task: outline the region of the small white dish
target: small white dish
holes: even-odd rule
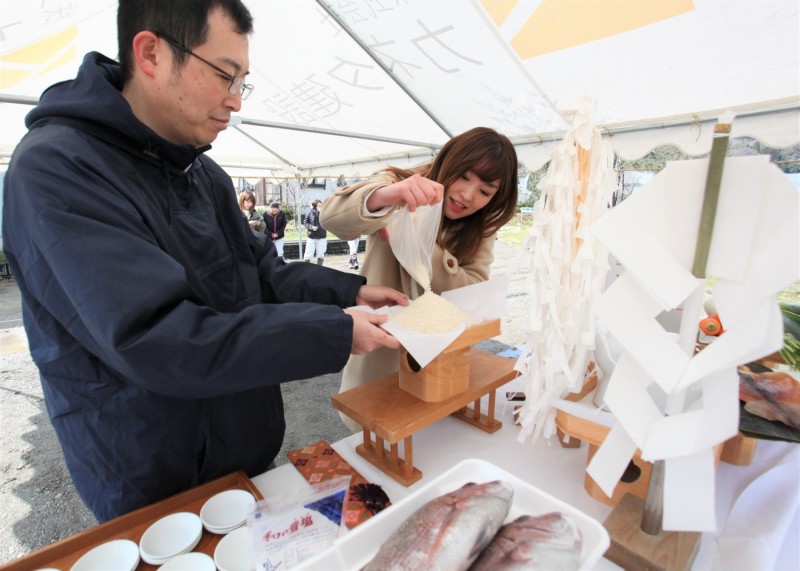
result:
[[[221,492],[215,495],[205,502],[200,511],[200,517],[204,527],[211,533],[220,534],[228,533],[244,524],[249,513],[254,507],[256,503],[254,496],[248,491],[235,489]]]
[[[228,528],[217,528],[209,526],[204,524],[204,528],[211,533],[219,535],[225,535],[246,524],[246,520]]]
[[[139,563],[139,550],[133,541],[122,539],[110,541],[97,546],[80,557],[69,571],[107,571],[111,569],[122,571],[133,571]]]
[[[241,527],[227,535],[220,541],[215,550],[214,555],[214,561],[219,571],[250,571],[253,566],[251,555],[250,538],[249,528],[245,527]]]
[[[168,560],[164,565],[159,568],[159,571],[216,571],[215,561],[208,554],[197,552],[190,552],[182,554]]]
[[[139,552],[144,561],[153,565],[161,565],[171,558],[189,551],[195,547],[201,538],[203,527],[200,519],[196,514],[188,512],[178,512],[160,519],[151,525],[143,534],[139,543]]]

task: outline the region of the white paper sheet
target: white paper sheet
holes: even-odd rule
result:
[[[657,213],[660,207],[657,200],[664,189],[663,171],[643,188],[593,225],[590,232],[603,244],[651,295],[662,309],[676,308],[696,288],[697,280],[674,255],[661,235],[653,231],[659,227]]]
[[[501,318],[505,307],[505,297],[508,286],[508,279],[491,280],[451,290],[441,296],[475,319],[471,323],[458,326],[441,334],[423,334],[389,321],[380,326],[395,336],[421,367],[425,367],[455,340],[469,326],[482,321]],[[381,312],[393,315],[401,313],[406,307],[394,306],[390,308],[381,308]]]
[[[628,352],[624,352],[617,363],[611,376],[605,395],[605,403],[639,448],[643,449],[651,426],[662,418],[662,413],[656,405],[647,390],[650,380],[646,373]]]
[[[614,491],[637,448],[635,442],[631,439],[622,426],[618,424],[613,427],[604,440],[603,444],[597,451],[587,466],[586,472],[598,485],[607,496],[611,497]]]
[[[638,283],[632,275],[626,272],[604,293],[597,308],[597,316],[617,341],[631,353],[649,377],[656,381],[665,393],[673,390],[688,362],[689,356],[676,344],[674,336],[668,332],[656,321],[656,317],[663,309]]]
[[[678,414],[663,416],[654,421],[647,431],[645,443],[642,447],[642,457],[646,460],[673,458],[694,454],[735,436],[738,430],[739,413],[738,400],[738,377],[735,370],[727,369],[703,380],[703,399],[696,404],[697,408]]]
[[[671,459],[666,462],[664,480],[663,521],[662,526],[665,531],[716,531],[716,526],[714,504],[715,490],[713,450],[707,449],[694,454]]]
[[[769,156],[759,155],[725,160],[720,191],[710,248],[706,274],[733,281],[744,281],[751,259],[751,249],[758,222],[756,214],[760,211],[765,194],[754,190],[762,187],[761,179],[764,175],[764,167],[769,168]],[[661,224],[659,236],[671,236],[667,247],[683,267],[692,268],[709,160],[696,160],[669,162],[669,168],[662,171],[665,179],[656,199],[658,203],[658,218]]]
[[[442,297],[455,304],[478,322],[497,318],[502,316],[505,312],[506,298],[509,282],[508,277],[502,277],[443,292]]]
[[[608,290],[597,307],[598,317],[624,348],[605,393],[605,401],[630,440],[640,447],[644,460],[666,462],[664,529],[698,531],[715,529],[713,447],[733,436],[738,429],[738,379],[736,367],[777,350],[782,346],[782,323],[774,295],[800,276],[800,239],[800,192],[764,157],[739,157],[726,159],[707,271],[718,279],[714,297],[725,332],[701,352],[691,357],[654,325],[657,308],[672,309],[684,305],[681,329],[689,333],[701,315],[693,316],[689,298],[701,283],[691,275],[707,162],[672,163],[647,186],[591,227],[596,236],[627,269]],[[603,443],[595,457],[611,464],[600,469],[593,460],[591,467],[606,486],[628,463],[618,436]],[[651,397],[655,385],[666,394],[668,416]],[[684,398],[684,394],[702,390],[702,399]]]

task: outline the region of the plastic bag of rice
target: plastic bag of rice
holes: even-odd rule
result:
[[[414,300],[401,312],[392,317],[391,321],[408,329],[427,334],[439,334],[471,321],[470,316],[448,300],[428,290],[420,297]]]

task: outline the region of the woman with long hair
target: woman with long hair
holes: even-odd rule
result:
[[[350,240],[362,234],[366,235],[366,250],[360,272],[370,284],[394,287],[414,299],[424,293],[394,256],[387,239],[385,228],[395,210],[405,207],[412,211],[418,207],[443,201],[440,228],[433,252],[431,290],[438,293],[488,280],[497,231],[513,217],[517,204],[518,166],[515,149],[508,138],[489,128],[477,127],[451,139],[443,146],[432,162],[411,169],[387,168],[369,180],[342,188],[325,202],[321,220],[325,228],[344,240]],[[398,370],[398,350],[381,349],[365,356],[352,356],[344,370],[340,393]],[[353,431],[359,427],[348,418],[341,416]]]
[[[260,213],[255,208],[256,201],[255,194],[249,190],[244,190],[239,195],[238,201],[240,208],[252,231],[257,234],[264,234],[266,227],[264,219]]]

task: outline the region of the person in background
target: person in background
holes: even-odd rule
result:
[[[348,241],[349,251],[350,255],[349,262],[349,268],[353,270],[359,270],[358,249],[360,241],[360,236],[357,237]]]
[[[278,202],[272,202],[267,210],[264,214],[264,218],[266,226],[265,234],[274,244],[279,257],[283,258],[284,254],[284,242],[285,228],[287,223],[287,219]]]
[[[385,228],[396,209],[405,208],[411,210],[443,200],[441,225],[432,256],[432,292],[439,294],[445,291],[488,280],[497,231],[514,216],[517,203],[517,157],[513,145],[508,138],[489,128],[477,127],[450,139],[442,148],[432,162],[409,170],[390,167],[367,181],[344,187],[326,200],[322,214],[322,224],[345,241],[366,233],[366,249],[360,273],[370,282],[399,289],[414,299],[423,293],[395,257],[388,242]],[[396,371],[398,367],[398,351],[386,347],[363,357],[351,357],[343,372],[341,393]],[[349,429],[358,430],[358,425],[344,415],[340,415]]]
[[[252,231],[259,234],[264,234],[266,227],[265,221],[261,214],[259,214],[255,208],[256,199],[254,193],[249,190],[243,190],[239,196],[239,206]]]
[[[254,87],[248,83],[251,14],[240,0],[120,0],[117,14],[120,64],[94,51],[86,55],[75,79],[50,86],[26,118],[28,131],[15,150],[4,178],[2,245],[19,287],[30,353],[39,370],[47,410],[78,493],[101,523],[239,469],[252,477],[268,469],[281,448],[286,427],[280,383],[340,371],[350,356],[382,347],[398,347],[397,341],[378,326],[386,319],[346,308],[362,303],[374,306],[407,302],[406,296],[388,288],[366,285],[364,277],[308,264],[286,264],[262,235],[252,233],[237,204],[230,175],[204,154]]]
[[[312,202],[312,207],[306,215],[304,221],[307,232],[306,250],[304,256],[304,261],[309,261],[316,256],[318,265],[322,265],[327,248],[327,231],[322,226],[320,220],[320,212],[322,201],[317,199]]]

